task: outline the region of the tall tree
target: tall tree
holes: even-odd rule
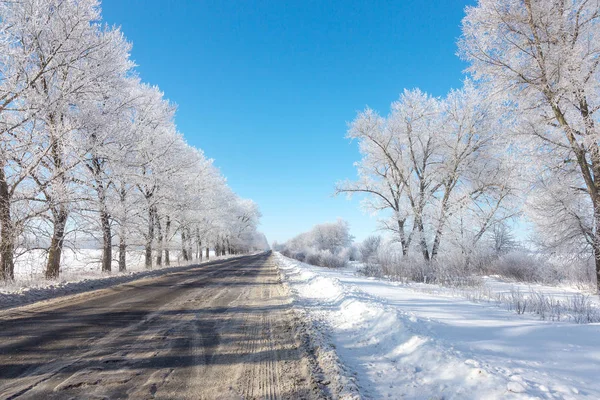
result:
[[[463,34],[459,43],[461,55],[471,63],[469,70],[478,81],[490,87],[490,92],[504,96],[504,104],[518,109],[519,123],[514,129],[516,143],[527,150],[534,161],[542,166],[536,186],[544,192],[544,202],[534,205],[548,211],[560,209],[552,218],[561,218],[561,224],[572,228],[564,230],[563,245],[576,242],[584,242],[596,261],[597,283],[600,292],[600,156],[598,124],[598,111],[600,107],[600,2],[592,0],[480,0],[476,7],[469,7],[463,22]],[[569,183],[566,188],[551,183],[555,177]],[[585,212],[570,212],[574,203],[584,208]],[[574,231],[579,231],[579,235],[571,236]]]
[[[505,149],[496,139],[496,133],[502,120],[491,103],[468,80],[463,89],[451,91],[445,99],[434,98],[418,90],[406,90],[392,106],[390,114],[384,119],[369,109],[359,114],[350,127],[348,137],[358,140],[362,158],[358,166],[360,181],[337,185],[337,193],[365,193],[371,197],[367,205],[373,210],[391,210],[393,223],[386,223],[384,227],[396,233],[405,257],[416,239],[418,249],[425,261],[435,260],[439,252],[443,236],[452,231],[451,220],[468,215],[475,230],[470,236],[471,246],[481,239],[494,222],[512,216],[512,211],[506,205],[515,192],[508,164],[500,154]]]

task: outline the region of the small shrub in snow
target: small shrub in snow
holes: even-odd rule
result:
[[[435,283],[450,287],[474,287],[481,286],[482,282],[481,278],[475,274],[472,263],[462,254],[456,253],[449,253],[433,262],[431,262],[431,271],[433,274],[431,283]]]
[[[293,252],[292,257],[293,258],[299,261],[304,262],[306,259],[306,253],[302,251],[296,251],[298,252]]]
[[[360,252],[356,246],[352,245],[348,247],[343,249],[338,253],[340,257],[349,261],[357,261],[361,259],[361,255]]]
[[[524,252],[512,252],[498,258],[493,265],[493,272],[504,277],[510,278],[522,282],[541,282],[541,275],[540,270],[543,269],[542,263],[536,258]]]
[[[517,312],[518,314],[531,313],[539,315],[541,319],[551,321],[571,321],[579,324],[600,322],[600,308],[593,303],[590,296],[579,293],[569,294],[562,300],[535,290],[524,292],[518,289],[513,289],[507,294],[500,294],[495,296],[497,301],[505,305],[508,310]]]
[[[523,250],[511,252],[492,259],[487,269],[484,273],[494,274],[520,282],[528,282],[541,283],[553,285],[560,283],[569,283],[574,285],[581,289],[586,290],[594,291],[596,286],[595,281],[595,272],[593,261],[587,259],[583,260],[575,257],[571,257],[563,255],[533,254]]]
[[[364,264],[364,266],[360,269],[358,271],[366,276],[373,277],[383,277],[382,269],[381,268],[380,264],[371,261]]]
[[[321,265],[321,256],[320,252],[314,251],[313,252],[309,252],[306,257],[305,260],[300,260],[312,265]]]
[[[459,296],[464,297],[471,301],[480,303],[483,302],[490,302],[494,300],[494,295],[491,289],[487,287],[482,286],[474,290],[471,289],[467,290],[463,290],[456,288],[454,289],[458,289],[454,294]]]
[[[579,289],[591,292],[596,292],[596,276],[594,258],[592,257],[583,260],[579,258],[559,256],[555,256],[551,258],[551,264],[557,266],[554,268],[562,272],[564,281],[574,284]]]
[[[432,262],[423,261],[421,257],[407,256],[403,256],[401,249],[394,244],[388,244],[390,245],[380,246],[376,254],[370,258],[362,272],[369,276],[385,276],[393,280],[400,281],[411,281],[424,283],[437,284],[452,287],[469,287],[480,286],[482,282],[481,278],[475,275],[468,266],[463,257],[457,256],[453,257],[448,255]]]
[[[341,255],[334,254],[327,250],[311,250],[306,252],[300,252],[282,251],[281,253],[286,256],[312,265],[330,268],[343,268],[347,266],[348,260]]]
[[[342,268],[346,267],[347,263],[347,259],[344,258],[340,255],[335,255],[328,251],[322,251],[320,259],[320,266],[330,268]]]
[[[600,310],[594,306],[590,297],[590,296],[579,294],[569,298],[568,309],[571,312],[573,321],[577,323],[593,323],[600,322]]]
[[[504,302],[510,311],[514,311],[518,314],[523,314],[528,311],[529,305],[529,298],[525,296],[523,292],[521,292],[518,288],[516,289],[513,288],[506,297]]]
[[[481,275],[487,275],[496,273],[491,269],[498,257],[499,256],[488,249],[477,249],[470,254],[469,264],[469,269],[473,271],[474,274]]]
[[[542,320],[560,321],[563,316],[563,309],[561,301],[551,296],[548,296],[541,292],[531,291],[529,298],[530,309],[529,311],[539,315]]]
[[[291,258],[293,258],[291,250],[287,249],[288,248],[284,248],[280,250],[280,253],[286,257]]]

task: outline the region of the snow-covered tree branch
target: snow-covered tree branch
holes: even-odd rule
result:
[[[52,279],[59,277],[63,248],[67,246],[78,247],[83,241],[97,243],[102,249],[101,270],[109,273],[115,260],[121,272],[127,268],[126,249],[144,247],[146,268],[171,263],[171,250],[181,249],[183,261],[189,261],[201,256],[201,246],[211,247],[221,254],[254,250],[261,236],[256,231],[260,214],[255,204],[239,198],[232,192],[219,172],[201,151],[189,146],[174,125],[175,108],[157,87],[146,85],[137,77],[129,54],[131,47],[119,29],[102,24],[99,2],[95,0],[20,0],[0,3],[0,279],[14,279],[14,258],[34,248],[44,248],[47,254],[46,277]],[[117,238],[118,261],[112,256]],[[192,255],[192,240],[197,251]]]

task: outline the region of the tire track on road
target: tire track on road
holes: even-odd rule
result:
[[[278,278],[277,266],[265,255],[245,257],[204,268],[194,268],[137,285],[131,283],[113,293],[55,308],[45,307],[27,314],[3,320],[8,322],[6,335],[18,331],[20,322],[28,321],[27,328],[6,352],[0,352],[0,365],[15,366],[13,373],[0,366],[0,398],[37,398],[52,399],[81,398],[182,399],[274,399],[321,398],[312,385],[307,360],[295,332],[293,316],[290,311],[290,299]],[[56,334],[69,333],[69,337],[52,337]],[[40,325],[37,331],[30,327],[35,323]],[[34,343],[37,334],[41,339],[39,344]]]

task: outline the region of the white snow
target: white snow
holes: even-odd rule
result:
[[[333,270],[308,265],[278,255],[281,271],[294,294],[296,305],[304,310],[313,323],[328,334],[334,348],[351,375],[355,374],[362,396],[370,398],[451,399],[596,399],[600,398],[600,324],[581,324],[543,321],[533,315],[518,315],[489,303],[476,303],[444,293],[430,293],[395,283],[359,276],[350,270]],[[494,280],[497,290],[505,290],[509,284]],[[556,289],[561,296],[570,292]]]

